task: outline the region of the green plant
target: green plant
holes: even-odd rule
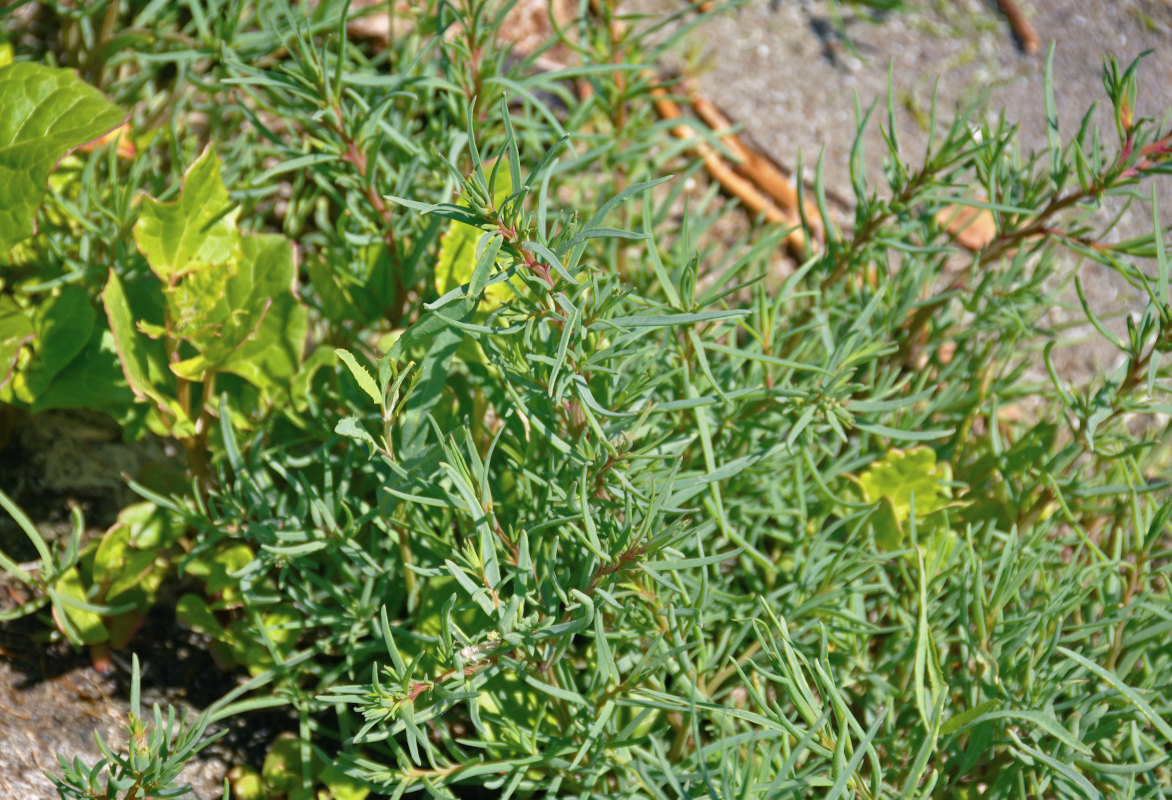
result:
[[[186,763],[201,750],[226,732],[204,736],[211,718],[208,713],[202,714],[189,725],[186,719],[177,720],[174,707],[168,707],[166,718],[157,704],[153,705],[153,716],[149,721],[141,716],[139,663],[135,655],[132,664],[130,710],[127,723],[127,743],[124,752],[114,752],[98,734],[97,741],[104,758],[91,767],[77,759],[72,764],[59,756],[63,774],[53,779],[62,798],[77,800],[118,797],[126,799],[177,797],[186,794],[190,787],[178,784],[179,774]]]
[[[1170,171],[1172,132],[1134,117],[1138,65],[1105,64],[1118,141],[1109,147],[1087,119],[1064,140],[1047,80],[1048,151],[1019,155],[1010,125],[930,119],[934,136],[920,165],[903,161],[887,106],[888,187],[880,193],[864,183],[862,136],[852,155],[856,217],[782,281],[771,265],[785,232],[756,224],[731,241],[714,233],[730,204],[712,187],[685,198],[684,179],[701,168],[649,113],[656,25],[630,26],[624,37],[583,10],[561,34],[578,65],[540,73],[534,52],[514,59],[498,36],[509,4],[433,2],[391,12],[397,35],[378,47],[349,37],[350,6],[324,1],[303,15],[277,1],[142,8],[141,23],[163,33],[157,59],[103,35],[62,50],[144,123],[169,117],[128,165],[108,150],[91,153],[74,188],[51,190],[25,266],[42,282],[53,269],[117,309],[119,288],[139,279],[173,320],[120,311],[108,330],[120,347],[180,351],[127,378],[170,415],[162,429],[208,448],[189,495],[138,489],[179,531],[159,573],[185,582],[175,610],[221,660],[255,675],[211,716],[282,704],[296,716],[296,731],[274,741],[266,762],[234,773],[238,797],[500,797],[1169,797],[1172,698],[1166,685],[1169,533],[1167,363],[1172,311],[1164,229],[1145,181]],[[224,321],[261,316],[247,298],[216,306],[217,274],[175,266],[159,221],[167,216],[209,248],[220,231],[239,271],[248,242],[298,251],[302,306],[281,294],[295,323],[269,339]],[[1080,381],[1060,373],[1053,353],[1070,342],[1047,318],[1063,276],[1062,251],[1097,263],[1143,290],[1148,305],[1118,332],[1080,300],[1085,317],[1121,357],[1114,373]],[[98,555],[122,546],[116,525],[84,560],[47,553],[25,582],[46,593],[72,568],[85,595],[37,600],[111,616],[96,604],[121,580]],[[239,373],[185,307],[253,342],[318,345],[302,365],[290,356],[271,385]],[[136,235],[135,247],[115,246],[69,191],[112,209],[111,173],[176,204],[93,215]],[[1152,199],[1153,234],[1115,242],[1104,208]],[[994,232],[973,250],[958,245],[959,209],[972,209]],[[212,151],[177,134],[204,113]],[[99,276],[76,262],[88,247],[114,256]],[[166,99],[147,115],[131,101],[149,85]],[[76,768],[64,778],[80,797],[101,797]],[[830,220],[820,178],[807,201]],[[200,193],[215,199],[205,215],[190,205]],[[107,69],[104,52],[117,52],[126,70]],[[179,380],[200,396],[182,407]]]
[[[203,484],[210,478],[206,458],[217,381],[232,386],[236,407],[245,413],[272,405],[275,399],[290,400],[290,385],[300,365],[306,330],[306,311],[291,292],[295,277],[293,244],[278,234],[241,235],[235,223],[236,213],[219,178],[219,161],[209,147],[188,171],[178,200],[169,205],[146,199],[133,230],[136,243],[157,280],[136,284],[124,283],[113,268],[101,295],[124,374],[135,395],[154,404],[148,423],[183,443],[194,478]],[[224,379],[230,376],[243,380],[232,384]]]
[[[292,381],[301,364],[306,325],[306,311],[291,292],[296,275],[292,243],[275,234],[242,235],[234,222],[237,214],[220,179],[219,161],[209,146],[187,173],[178,200],[169,204],[144,198],[132,235],[152,274],[135,276],[132,270],[111,266],[100,299],[109,327],[100,322],[86,291],[68,282],[42,303],[28,290],[6,295],[3,361],[9,400],[30,404],[34,410],[75,404],[80,389],[99,409],[122,401],[115,414],[126,417],[136,400],[150,402],[142,418],[149,429],[176,437],[183,445],[195,480],[207,483],[207,438],[213,423],[211,400],[218,384],[229,389],[239,413],[254,416],[278,398],[289,399]],[[14,165],[9,226],[0,232],[0,250],[8,250],[31,232],[32,219],[50,169],[66,150],[104,133],[121,119],[121,113],[69,72],[16,63],[0,70],[0,80],[13,120],[29,117],[48,131],[42,134],[31,124],[14,129],[4,155]],[[31,251],[16,249],[17,266],[36,260]]]
[[[14,63],[0,67],[0,109],[6,122],[0,132],[0,171],[7,189],[0,210],[0,260],[15,246],[34,232],[34,216],[44,194],[51,170],[72,150],[103,135],[124,121],[123,113],[70,72],[29,63]],[[88,340],[95,316],[83,292],[67,287],[45,302],[37,303],[21,291],[0,294],[0,389],[8,388],[7,397],[22,396],[29,400],[49,392],[55,378],[62,384],[69,383],[68,364],[78,360]],[[15,261],[30,254],[17,251]],[[13,279],[6,274],[6,285]]]
[[[123,508],[113,526],[99,537],[92,538],[79,553],[76,566],[69,569],[59,581],[59,589],[72,598],[74,604],[53,615],[58,626],[74,644],[90,645],[95,665],[108,668],[107,649],[124,647],[141,625],[146,614],[156,603],[159,590],[171,570],[171,562],[184,529],[170,514],[151,503],[139,503]]]
[[[157,703],[153,705],[151,718],[143,717],[141,709],[141,677],[137,655],[132,657],[129,705],[126,726],[127,738],[125,747],[116,750],[108,745],[99,733],[94,736],[103,758],[91,766],[76,758],[72,763],[58,755],[62,773],[52,777],[61,797],[67,800],[93,800],[188,797],[191,787],[181,782],[183,768],[204,749],[227,733],[226,729],[215,730],[218,721],[253,708],[263,707],[264,700],[235,700],[240,696],[260,689],[273,678],[273,672],[262,673],[233,690],[189,722],[186,712],[180,720],[173,706],[168,706],[165,715]],[[223,799],[228,800],[229,788],[225,781]]]

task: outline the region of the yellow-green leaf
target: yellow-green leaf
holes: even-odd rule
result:
[[[240,240],[235,221],[239,209],[234,209],[221,179],[219,161],[210,144],[186,172],[178,200],[166,204],[147,197],[133,231],[135,241],[151,268],[165,284],[174,284],[181,275],[196,269],[236,260]]]
[[[0,188],[0,255],[4,254],[16,243],[34,233],[34,217],[45,191],[50,173],[64,156],[77,147],[102,136],[120,125],[127,116],[97,90],[81,81],[73,70],[20,62],[0,67]]]
[[[107,640],[108,632],[98,614],[70,604],[69,600],[84,603],[89,602],[79,571],[75,566],[63,573],[53,586],[54,593],[60,601],[53,604],[53,616],[59,627],[76,644],[97,644]],[[63,612],[64,618],[58,612]]]
[[[35,337],[31,311],[20,307],[9,295],[2,295],[0,299],[0,389],[7,384],[16,368],[18,357],[23,346]]]
[[[451,220],[446,231],[442,236],[439,256],[435,269],[435,286],[441,296],[454,289],[471,281],[477,262],[477,249],[481,238],[486,232],[467,223]],[[485,291],[482,310],[490,311],[513,299],[517,295],[508,281],[489,286]],[[498,171],[494,188],[494,203],[498,208],[512,192],[511,178],[506,164],[502,164]],[[497,263],[501,263],[506,256],[498,256]]]
[[[884,497],[890,500],[895,514],[901,522],[907,520],[910,512],[911,498],[914,493],[917,517],[922,517],[945,506],[949,500],[948,489],[942,481],[951,480],[951,471],[946,463],[937,464],[935,452],[927,447],[918,447],[905,451],[895,448],[889,450],[885,458],[872,464],[858,479],[868,502],[877,502]]]

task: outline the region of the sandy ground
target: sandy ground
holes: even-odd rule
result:
[[[994,121],[1001,114],[1018,127],[1022,152],[1038,151],[1047,145],[1042,92],[1046,51],[1054,42],[1054,90],[1061,132],[1073,136],[1084,113],[1099,103],[1095,118],[1107,144],[1117,141],[1102,85],[1102,62],[1109,53],[1125,65],[1144,51],[1151,51],[1141,66],[1138,114],[1159,120],[1172,110],[1172,0],[1018,0],[1042,42],[1037,56],[1024,53],[993,0],[906,0],[903,10],[884,14],[846,0],[747,0],[712,15],[687,33],[667,65],[693,77],[693,84],[744,128],[743,134],[786,169],[794,170],[801,152],[807,179],[820,152],[823,156],[826,185],[833,195],[851,200],[849,158],[856,131],[856,108],[879,104],[865,135],[867,177],[871,187],[883,187],[885,147],[877,122],[886,115],[889,67],[898,136],[906,163],[915,163],[924,150],[933,91],[937,93],[939,125],[947,125],[956,110],[980,102],[976,118]],[[1098,314],[1112,318],[1115,329],[1124,329],[1123,313],[1144,307],[1139,294],[1116,275],[1094,264],[1073,263]],[[1090,326],[1076,326],[1067,333],[1071,345],[1056,352],[1056,364],[1071,381],[1082,382],[1113,366],[1118,354],[1090,336]],[[1151,232],[1151,209],[1136,204],[1111,237],[1128,238]],[[629,0],[626,7],[639,13],[679,9],[681,0]],[[1162,219],[1172,225],[1172,179],[1158,183]],[[1082,310],[1054,309],[1054,324],[1081,319]],[[1074,302],[1072,290],[1063,299]]]
[[[94,736],[99,734],[108,745],[124,752],[127,744],[125,686],[121,675],[103,675],[84,663],[85,655],[53,657],[44,649],[9,629],[0,634],[0,715],[0,798],[7,800],[50,800],[59,796],[47,773],[60,774],[59,755],[71,763],[76,759],[91,767],[101,758]],[[213,754],[188,762],[181,779],[194,787],[195,796],[202,800],[219,799],[227,762]],[[179,715],[198,713],[171,692],[169,699],[152,690],[144,693],[144,713],[149,715],[151,702],[177,703]],[[156,658],[144,668],[154,671],[169,669],[166,658]]]
[[[900,138],[911,161],[923,150],[933,87],[937,87],[940,117],[947,122],[953,109],[974,103],[986,92],[982,115],[992,121],[1004,110],[1008,120],[1018,125],[1024,151],[1046,146],[1042,90],[1046,48],[1054,41],[1055,94],[1062,129],[1072,134],[1089,105],[1106,101],[1101,80],[1103,58],[1111,53],[1123,64],[1150,49],[1141,71],[1139,114],[1158,118],[1172,108],[1172,3],[1167,0],[1021,0],[1043,43],[1039,55],[1024,54],[993,3],[979,0],[908,0],[906,10],[882,14],[842,0],[749,0],[708,18],[686,38],[673,66],[684,68],[706,94],[744,125],[753,140],[780,163],[792,167],[800,150],[808,164],[824,149],[827,182],[843,190],[849,187],[848,159],[855,132],[855,95],[863,107],[885,100],[890,64]],[[867,131],[869,179],[881,182],[883,143],[874,125]],[[641,11],[678,7],[680,0],[639,0],[629,5]],[[834,21],[833,6],[837,6],[842,25]],[[1107,127],[1110,118],[1100,114],[1099,123]]]

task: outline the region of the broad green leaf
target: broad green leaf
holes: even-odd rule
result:
[[[87,346],[97,315],[90,303],[89,293],[78,286],[66,286],[62,292],[39,307],[35,316],[36,336],[33,345],[35,355],[27,367],[18,372],[13,383],[16,394],[23,402],[31,403],[48,389],[53,379],[79,355]]]
[[[265,783],[273,790],[279,792],[286,792],[296,783],[300,781],[301,767],[301,758],[299,741],[295,734],[287,732],[280,734],[271,746],[264,760],[261,772]]]
[[[895,550],[900,548],[904,535],[904,520],[899,517],[896,507],[891,498],[883,496],[878,499],[876,508],[871,518],[871,522],[874,528],[877,543],[885,550]]]
[[[523,741],[534,736],[536,731],[558,731],[561,724],[552,710],[552,705],[547,698],[529,684],[513,669],[505,669],[488,679],[482,686],[478,699],[485,736],[488,741],[498,741],[502,740]]]
[[[125,562],[130,542],[130,529],[123,525],[115,525],[102,536],[97,548],[94,552],[92,570],[94,584],[107,584],[112,581]]]
[[[221,265],[236,259],[240,238],[235,222],[238,210],[233,207],[220,176],[220,163],[210,144],[185,174],[179,199],[167,204],[147,197],[133,231],[135,242],[156,275],[168,285],[174,285],[184,274],[203,267]]]
[[[239,543],[224,548],[214,553],[206,553],[186,563],[184,567],[185,573],[205,579],[208,594],[222,594],[225,599],[233,599],[237,594],[239,580],[231,576],[250,563],[254,557],[253,551],[245,544]]]
[[[877,502],[882,498],[888,498],[892,505],[892,510],[901,522],[909,518],[911,495],[915,495],[916,516],[925,516],[945,506],[950,498],[948,488],[943,482],[951,480],[951,471],[947,463],[937,464],[935,452],[928,447],[917,447],[907,451],[892,448],[884,459],[873,463],[858,479],[867,502]]]
[[[81,353],[55,375],[47,388],[36,396],[30,407],[34,413],[44,410],[83,407],[107,412],[122,422],[134,403],[135,397],[128,384],[119,362],[113,334],[106,326],[95,326]]]
[[[122,367],[130,386],[137,396],[145,397],[153,393],[150,357],[137,346],[139,337],[134,318],[123,285],[116,272],[112,268],[109,273],[107,284],[101,295],[108,318],[110,329],[114,335]]]
[[[336,423],[334,430],[338,435],[357,440],[368,444],[373,452],[377,452],[381,449],[378,444],[372,436],[366,431],[358,417],[352,416],[343,418]]]
[[[863,495],[864,502],[877,504],[871,518],[878,546],[888,551],[903,547],[910,518],[913,495],[920,542],[925,546],[926,560],[933,568],[947,558],[952,548],[953,535],[946,525],[946,515],[937,512],[954,505],[948,483],[952,477],[950,465],[946,462],[937,463],[935,452],[928,447],[917,447],[907,451],[891,448],[884,459],[873,463],[857,478],[852,479]]]
[[[204,599],[193,594],[189,593],[180,597],[176,603],[175,612],[177,621],[195,631],[218,639],[223,636],[224,630]]]
[[[181,519],[168,510],[148,501],[133,504],[122,509],[118,515],[118,524],[125,526],[129,532],[131,546],[140,549],[152,549],[170,546],[184,534],[186,527]]]
[[[190,435],[194,430],[193,421],[187,418],[175,398],[177,393],[174,377],[167,368],[166,356],[159,342],[153,341],[140,333],[136,326],[136,316],[132,310],[126,288],[112,268],[106,286],[102,293],[103,302],[124,374],[130,387],[138,398],[151,400],[167,419],[174,435]]]
[[[363,800],[370,795],[370,789],[357,779],[352,777],[333,764],[327,764],[317,772],[318,779],[328,790],[327,800]],[[319,798],[324,797],[319,793]]]
[[[232,797],[238,800],[265,800],[268,796],[264,790],[263,780],[259,771],[250,766],[236,766],[228,774],[232,789]]]
[[[143,550],[129,549],[126,554],[126,559],[110,577],[110,582],[106,590],[105,601],[113,605],[120,605],[127,602],[133,602],[143,613],[149,609],[166,573],[165,569],[156,564],[156,555],[154,550]]]
[[[210,265],[197,265],[176,279],[174,283],[162,288],[170,321],[170,328],[147,326],[140,322],[139,329],[153,338],[195,341],[199,339],[215,339],[223,333],[223,326],[235,320],[233,309],[227,306],[226,286],[237,270],[238,257],[232,260]]]
[[[100,616],[92,611],[77,607],[66,602],[55,602],[53,608],[53,616],[58,625],[75,643],[86,644],[96,644],[108,640],[108,633]],[[54,585],[53,592],[60,600],[71,600],[81,603],[89,603],[77,567],[72,567],[63,573]]]
[[[34,217],[45,191],[49,175],[60,160],[74,148],[99,138],[120,125],[127,116],[97,90],[81,81],[74,71],[22,62],[0,67],[0,188],[0,255],[34,232]]]
[[[116,650],[126,647],[141,627],[145,615],[136,608],[113,616],[104,620],[108,633],[108,646]],[[143,604],[144,609],[148,609],[150,604]]]
[[[31,312],[20,307],[10,295],[0,295],[0,388],[4,387],[12,377],[22,347],[35,337]]]
[[[259,234],[242,238],[240,265],[227,281],[222,301],[208,316],[209,327],[191,340],[200,355],[173,365],[172,369],[178,376],[197,381],[210,369],[233,373],[250,382],[269,398],[284,391],[300,366],[307,329],[307,312],[292,292],[295,275],[294,251],[291,243],[279,234]]]
[[[278,656],[284,659],[293,649],[299,634],[299,628],[302,618],[295,608],[285,603],[273,607],[261,616],[261,623]],[[243,664],[254,676],[276,665],[273,654],[263,638],[251,634],[250,628],[250,635],[236,638],[234,653],[238,661]],[[237,622],[243,625],[244,619]]]
[[[327,318],[334,321],[353,320],[365,325],[375,320],[386,318],[391,309],[400,301],[395,279],[397,269],[385,245],[381,244],[336,248],[308,260],[304,266],[309,280]],[[436,219],[432,222],[438,231],[440,220]]]
[[[439,256],[435,269],[435,286],[441,296],[454,289],[470,282],[477,264],[477,247],[485,231],[466,223],[454,219],[449,222],[447,230],[442,236]],[[482,311],[491,311],[514,298],[516,293],[508,281],[489,286],[485,291]],[[493,194],[494,203],[498,208],[512,192],[510,172],[507,168],[498,169]],[[508,256],[498,256],[497,263],[501,263]]]

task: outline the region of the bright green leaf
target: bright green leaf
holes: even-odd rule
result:
[[[4,387],[12,376],[21,348],[35,336],[31,312],[20,307],[10,295],[0,295],[0,387]]]
[[[207,585],[208,594],[222,594],[228,599],[235,596],[238,580],[231,576],[252,561],[254,557],[253,551],[246,544],[238,543],[226,547],[213,553],[204,554],[186,563],[184,568],[186,573],[204,579]]]
[[[104,326],[96,326],[81,353],[55,375],[47,388],[36,396],[31,405],[33,413],[43,410],[83,407],[108,413],[122,421],[133,404],[135,397],[128,385],[120,364],[112,332]]]
[[[223,629],[204,599],[189,593],[180,597],[176,603],[175,612],[177,620],[182,624],[197,632],[219,639],[223,634]]]
[[[153,401],[158,409],[166,415],[172,426],[175,435],[187,435],[194,430],[193,422],[187,418],[176,400],[176,387],[173,376],[167,368],[166,355],[159,342],[155,342],[140,334],[135,325],[135,315],[132,310],[126,288],[112,268],[106,286],[102,293],[102,299],[125,377],[137,397]]]
[[[75,643],[86,644],[96,644],[107,640],[108,633],[99,615],[91,611],[77,607],[66,602],[54,603],[53,616],[59,627],[68,634]],[[54,593],[64,599],[85,603],[89,602],[77,567],[72,567],[63,573],[54,585]],[[60,615],[63,611],[65,619]]]
[[[221,179],[219,160],[210,144],[185,174],[179,200],[167,204],[148,198],[144,201],[140,216],[133,230],[134,239],[152,269],[165,284],[174,285],[184,274],[203,267],[219,265],[235,260],[240,240],[235,221],[239,209],[234,209]]]
[[[60,294],[39,307],[35,318],[36,334],[34,345],[35,356],[27,368],[18,373],[16,380],[16,393],[23,401],[31,403],[48,388],[53,380],[87,345],[97,316],[90,302],[89,293],[78,286],[66,286]]]
[[[265,783],[269,789],[282,793],[288,791],[295,783],[300,781],[301,763],[300,746],[299,741],[295,734],[287,732],[279,735],[271,746],[264,760],[261,771]]]
[[[435,268],[435,286],[441,296],[454,289],[471,281],[477,262],[477,249],[481,238],[486,232],[479,228],[453,219],[449,223],[448,228],[441,238],[440,254]],[[508,281],[489,286],[485,291],[482,310],[491,311],[512,299],[517,295]],[[512,192],[510,171],[503,167],[498,171],[493,193],[494,204],[498,207]],[[498,256],[497,263],[505,260],[508,256]]]
[[[360,387],[380,408],[383,404],[382,393],[371,374],[361,365],[349,351],[342,349],[335,349],[335,354],[346,366]]]
[[[911,496],[915,495],[916,516],[925,516],[945,506],[950,498],[947,486],[943,482],[951,480],[951,470],[946,462],[937,464],[935,452],[928,447],[917,447],[907,451],[892,448],[883,460],[875,462],[858,478],[867,502],[877,502],[882,498],[887,498],[891,501],[895,515],[903,522],[909,517]]]
[[[352,777],[333,764],[326,764],[318,773],[318,778],[328,791],[326,797],[330,800],[364,800],[369,795],[371,790],[359,780]]]
[[[120,511],[118,515],[119,523],[126,526],[130,532],[130,540],[133,547],[140,549],[152,549],[169,546],[182,536],[186,528],[182,521],[170,512],[151,502],[143,502],[130,505]]]
[[[935,513],[952,505],[949,483],[952,477],[951,469],[947,462],[937,463],[935,452],[927,447],[916,447],[906,451],[893,447],[884,459],[872,463],[854,482],[861,491],[864,502],[877,504],[871,519],[878,545],[886,550],[895,550],[903,546],[911,511],[913,495],[920,540],[927,545],[929,562],[936,564],[951,551],[952,534],[944,528],[945,515]]]
[[[78,146],[97,139],[120,125],[126,116],[97,90],[81,81],[73,70],[49,67],[21,61],[0,68],[0,187],[0,254],[5,254],[15,243],[34,233],[34,216],[46,189],[48,177],[61,158]]]
[[[294,251],[291,243],[279,234],[246,236],[242,241],[240,266],[226,281],[222,301],[208,317],[209,326],[191,340],[201,354],[172,366],[174,373],[189,380],[197,380],[209,369],[237,374],[271,397],[287,390],[289,382],[299,368],[308,324],[306,310],[292,293],[295,272]]]
[[[130,541],[130,531],[128,527],[123,525],[116,525],[103,535],[94,554],[92,573],[95,584],[107,584],[112,580],[125,563]]]

